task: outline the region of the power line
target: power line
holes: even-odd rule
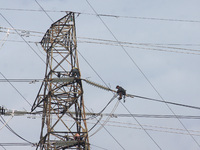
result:
[[[127,94],[125,95],[126,97],[135,98],[135,97],[139,98],[152,101],[160,102],[174,105],[185,107],[196,109],[199,109],[200,111],[200,107],[194,106],[183,104],[172,102],[166,101],[165,99],[165,101],[153,98],[152,98],[141,96],[131,94]],[[111,89],[96,83],[85,79],[81,79],[84,81],[89,84],[102,89],[105,90],[110,91],[114,93],[118,93],[117,92]]]
[[[6,149],[3,144],[0,143],[0,146],[5,150],[6,150]]]
[[[191,44],[187,43],[186,44],[176,43],[148,43],[134,42],[118,41],[122,44],[127,45],[137,45],[150,46],[154,46],[158,47],[156,46],[162,47],[163,45],[174,46],[200,46],[200,44],[195,44],[189,43]],[[1,29],[12,30],[16,30],[21,32],[27,32],[29,36],[34,36],[43,37],[42,35],[45,34],[44,32],[40,32],[31,30],[17,29],[16,29],[5,27],[0,26],[0,31],[0,32],[5,33],[7,33],[7,31],[2,31]],[[119,47],[119,45],[116,41],[105,39],[96,38],[88,37],[78,37],[76,38],[81,39],[95,41],[107,42],[118,45]],[[200,50],[186,49],[184,50],[199,51],[200,51]],[[182,48],[170,47],[168,48],[180,49],[184,49]],[[29,33],[43,34],[41,35],[40,35],[31,34]],[[17,34],[14,32],[8,32],[11,34]],[[90,42],[88,41],[84,41],[78,40],[81,42]],[[9,40],[14,42],[16,41],[14,40]],[[36,42],[30,41],[31,42],[35,43]],[[165,47],[163,48],[167,48],[169,47]],[[22,33],[23,36],[24,33]],[[23,41],[18,41],[21,42]],[[109,43],[104,43],[107,44]],[[93,43],[92,41],[91,43]]]
[[[24,41],[16,40],[6,40],[6,42],[13,42],[24,43]],[[27,41],[27,43],[34,43],[35,44],[40,42],[34,41]]]
[[[45,33],[31,30],[20,29],[14,28],[4,27],[0,26],[0,32],[8,33],[6,32],[8,31],[4,31],[1,29],[9,30],[7,29],[12,30],[16,30],[22,32],[23,34],[28,33],[26,34],[30,34],[30,32],[38,34],[44,34]],[[9,33],[15,34],[15,32],[11,32]],[[38,36],[40,35],[36,35]]]
[[[29,146],[33,147],[33,145],[29,143],[0,143],[0,145],[7,147],[10,146]]]
[[[129,95],[131,98],[135,97],[147,100],[152,101],[161,102],[162,103],[174,105],[185,107],[192,108],[192,109],[196,109],[200,110],[200,107],[194,106],[183,104],[172,102],[166,101],[165,99],[165,101],[157,99],[145,97],[136,95]]]
[[[6,81],[7,79],[7,81],[15,90],[15,92],[16,90],[18,94],[31,106],[32,106],[30,102],[26,99],[16,87],[10,82],[9,81],[2,73],[1,71],[0,73],[3,77]]]
[[[90,137],[94,135],[101,130],[103,126],[105,126],[108,121],[110,120],[111,116],[110,115],[106,117],[108,118],[103,122],[102,126],[97,129],[91,136],[90,134]],[[117,108],[119,104],[119,101],[117,101],[117,102],[112,110],[110,114],[113,114],[114,112]],[[117,95],[114,95],[115,99]]]
[[[185,107],[193,109],[197,109],[200,110],[200,107],[188,105],[184,104],[178,103],[167,101],[165,99],[165,101],[153,98],[152,98],[141,96],[136,95],[132,94],[127,94],[127,97],[134,98],[134,97],[147,100],[152,101],[163,103],[167,103],[173,105]],[[0,79],[0,82],[23,82],[21,83],[25,82],[34,83],[38,82],[42,82],[44,80],[42,79],[10,79],[4,78],[6,79]],[[111,102],[114,99],[111,99],[104,109],[100,112],[98,113],[101,114]],[[115,91],[113,90],[109,89],[112,91]],[[4,75],[3,77],[5,77]],[[84,79],[83,81],[85,81]],[[98,85],[97,83],[96,85]]]
[[[181,19],[177,19],[165,18],[147,17],[143,17],[133,16],[124,16],[120,15],[106,14],[99,14],[97,15],[97,14],[81,12],[76,11],[72,11],[56,10],[45,10],[46,12],[57,13],[61,13],[72,12],[78,14],[87,15],[98,16],[104,17],[115,18],[120,19],[118,18],[132,19],[145,20],[160,21],[177,22],[195,23],[200,23],[200,21],[198,20]],[[9,8],[0,8],[0,10],[7,11],[22,11],[37,12],[41,12],[44,10],[29,9],[25,9]]]
[[[178,49],[192,51],[200,52],[200,50],[198,49],[192,49],[176,47],[172,47],[172,45],[187,46],[200,46],[200,44],[171,44],[173,43],[169,44],[171,43],[166,44],[162,43],[143,43],[135,42],[119,41],[117,43],[117,41],[105,39],[96,38],[82,37],[78,37],[79,39],[90,40],[92,44],[92,41],[97,42],[95,41],[100,41],[99,44],[105,44],[103,43],[113,45],[120,46],[119,43],[125,45],[137,45],[141,46],[142,44],[142,46],[157,47],[163,48]],[[167,45],[168,46],[163,46],[163,45]],[[81,41],[79,42],[83,42],[85,41]],[[86,42],[88,42],[87,40]],[[169,46],[170,44],[170,48]]]
[[[171,47],[159,46],[159,47],[164,48],[168,48],[166,49],[151,48],[145,47],[139,47],[128,45],[122,45],[125,47],[136,49],[149,50],[154,51],[167,52],[178,53],[185,54],[200,55],[200,53],[197,53],[191,52],[189,51],[194,51],[198,52],[198,51],[200,52],[200,50],[192,49],[178,48],[180,47],[176,48],[178,47]],[[101,42],[89,41],[85,41],[79,40],[76,42],[81,43],[96,44],[104,45],[119,46],[121,45],[110,43]],[[25,41],[13,40],[6,40],[4,41],[11,42],[17,42],[21,43]],[[34,41],[27,41],[28,43],[32,43],[36,44],[40,42]],[[145,46],[154,47],[158,47],[158,46],[152,45],[142,44]],[[184,51],[180,51],[170,50],[170,48],[173,49],[183,50]],[[140,44],[138,45],[143,45],[141,44],[137,43],[139,44],[135,44],[137,45]]]
[[[140,122],[132,115],[131,114],[131,113],[124,104],[120,101],[120,102],[123,106],[129,113],[132,117],[139,125],[143,130],[144,132],[145,130],[145,132],[156,145],[160,150],[162,150],[162,149],[158,144],[153,138],[146,130],[143,126],[144,125],[140,124]]]
[[[200,50],[198,49],[181,48],[180,47],[164,46],[162,45],[166,45],[165,44],[154,43],[143,43],[129,42],[119,41],[119,43],[117,42],[117,41],[102,39],[88,38],[82,37],[79,39],[83,39],[92,40],[90,41],[83,41],[79,40],[79,42],[88,43],[86,42],[91,43],[102,44],[109,45],[120,46],[119,44],[120,43],[121,44],[125,47],[131,47],[133,46],[129,46],[131,45],[137,45],[142,46],[155,47],[162,48],[173,49],[180,50],[189,51],[200,52]],[[134,47],[132,48],[144,48],[142,47]],[[102,41],[100,42],[95,42],[97,41]],[[167,45],[168,45],[170,44],[166,44]],[[146,49],[145,47],[144,49]]]
[[[133,116],[137,118],[148,118],[159,119],[159,118],[163,119],[167,118],[165,119],[170,119],[177,118],[173,115],[169,115],[165,114],[166,115],[149,114],[122,114],[116,113],[118,114],[114,113],[103,113],[101,112],[109,105],[107,104],[100,112],[102,113],[91,112],[85,112],[86,116],[92,116],[88,118],[85,120],[90,120],[96,118],[98,116],[104,117],[105,116],[110,116],[112,118],[116,118],[123,117],[123,118],[127,117],[131,117]],[[41,116],[40,114],[42,113],[41,111],[37,112],[18,111],[14,111],[14,112],[11,110],[5,109],[7,110],[4,115],[7,116],[12,115],[14,113],[15,116],[32,115],[34,115],[34,119],[36,117],[35,115],[39,114]],[[178,118],[183,119],[192,119],[199,120],[200,118],[200,116],[194,115],[177,115]],[[76,112],[70,112],[73,114]]]
[[[105,150],[109,150],[107,149],[93,144],[90,144],[90,145],[95,147],[98,148]]]
[[[160,126],[148,125],[142,124],[142,125],[145,129],[146,130],[159,132],[163,132],[177,134],[189,135],[187,131],[183,129],[178,128],[166,127]],[[123,128],[138,129],[143,130],[138,124],[128,123],[116,121],[108,121],[108,125],[107,123],[106,126],[116,127]],[[192,131],[192,135],[196,136],[200,136],[200,131],[194,130],[190,130],[191,133]],[[90,122],[87,123],[90,124],[94,124],[96,123]]]
[[[7,124],[6,124],[6,128],[9,130],[18,137],[23,140],[30,144],[34,145],[35,144],[31,142],[22,137],[18,134]],[[1,115],[0,116],[2,119],[1,121],[0,119],[1,123],[3,119],[4,124],[5,123],[6,123],[4,119]]]
[[[22,11],[35,12],[41,12],[44,10],[31,9],[24,9],[10,8],[0,8],[0,10],[7,11]],[[60,13],[67,12],[65,11],[51,10],[45,10],[45,11],[49,12]]]
[[[150,50],[164,52],[172,52],[176,53],[189,54],[196,55],[200,55],[200,53],[188,52],[186,51],[200,51],[200,50],[196,50],[190,49],[178,48],[172,47],[171,46],[171,49],[172,49],[185,50],[183,51],[178,51],[165,49],[152,48],[144,47],[140,47],[125,45],[122,46],[125,47],[137,49]],[[108,45],[117,46],[121,46],[117,44],[108,43],[104,43],[89,41],[80,41],[78,42],[87,43],[92,43],[99,44]],[[157,47],[159,46],[147,45],[153,47]],[[166,47],[162,46],[161,48],[169,48],[170,47]],[[146,45],[145,45],[143,46],[148,46]]]
[[[28,83],[37,82],[41,82],[45,79],[0,79],[0,82],[30,82]]]
[[[159,47],[155,45],[151,45],[143,44],[145,46],[149,46],[147,47],[140,47],[132,46],[130,46],[134,44],[132,44],[130,45],[122,45],[125,47],[136,49],[149,50],[154,51],[167,52],[178,53],[185,54],[200,55],[200,53],[189,52],[191,51],[200,52],[200,50],[192,49],[188,49],[176,47],[172,47],[158,46],[165,49],[151,48],[147,48],[150,47]],[[120,46],[120,45],[112,43],[99,42],[91,41],[85,41],[79,40],[76,42],[81,43],[96,44],[104,45],[119,46]],[[21,43],[25,41],[11,40],[5,40],[8,42],[17,42]],[[27,41],[28,43],[32,43],[36,44],[40,42],[32,41]],[[179,51],[171,50],[169,49],[178,49]],[[139,43],[137,44],[134,45],[143,45]],[[180,51],[181,50],[182,50],[184,51]]]
[[[143,124],[141,125],[147,130],[170,133],[179,134],[189,135],[186,130],[178,128],[167,127],[151,125]],[[123,121],[123,122],[118,121],[102,120],[98,120],[98,122],[96,123],[92,122],[90,122],[94,120],[87,121],[88,124],[92,124],[96,125],[99,121],[101,121],[108,122],[103,126],[108,126],[124,128],[139,129],[143,130],[142,129],[141,127],[133,127],[136,126],[140,126],[140,125],[132,123],[127,123]],[[173,115],[155,115],[131,114],[101,114],[100,116],[102,119],[102,116],[110,116],[115,119],[119,117],[132,117],[131,115],[138,118],[138,117],[153,118],[157,118],[157,116],[158,116],[159,120],[161,118],[176,118]],[[179,118],[182,119],[188,119],[188,118],[189,117],[189,119],[199,119],[200,116],[186,116],[179,115]],[[188,130],[193,133],[191,134],[195,136],[200,136],[200,131],[196,130]],[[94,119],[95,117],[91,118]],[[88,114],[89,113],[85,114],[88,115]],[[92,114],[91,112],[90,114]],[[54,119],[53,117],[52,119]],[[68,121],[70,121],[69,119]],[[119,124],[121,125],[118,125]],[[166,130],[163,130],[164,129]]]
[[[119,117],[131,117],[133,116],[137,118],[142,118],[165,119],[165,118],[170,119],[176,119],[174,115],[157,115],[151,114],[153,115],[145,114],[111,114],[106,114],[90,113],[86,113],[86,115],[93,116],[100,116],[101,118],[105,116],[109,116],[114,119],[117,119],[117,121]],[[112,121],[108,120],[108,121],[104,119],[100,121],[105,121],[112,124],[107,124],[105,125],[112,126],[113,123],[114,124],[128,125],[126,126],[119,126],[115,125],[113,126],[120,127],[125,127],[125,128],[129,126],[140,126],[137,124],[131,123],[127,123],[123,121],[124,122],[116,121]],[[178,128],[167,127],[159,126],[152,125],[142,124],[143,127],[148,127],[147,131],[150,128],[157,128],[171,130],[176,130],[183,131],[187,132],[186,130]],[[189,116],[181,115],[177,115],[178,118],[183,119],[200,119],[200,116]],[[200,133],[200,131],[194,130],[190,130],[188,131],[193,132]],[[94,121],[92,120],[88,121],[87,123],[93,124],[97,124],[89,121]],[[91,119],[98,118],[96,117],[92,117]],[[194,135],[200,136],[200,134],[196,134]],[[141,128],[136,128],[139,129],[143,129]],[[188,133],[186,134],[189,135]],[[35,115],[34,117],[36,117]],[[54,119],[53,117],[52,119]],[[68,121],[70,121],[69,119]],[[99,120],[98,121],[99,123]]]
[[[109,116],[113,118],[124,117],[131,117],[133,116],[137,118],[150,118],[157,119],[162,118],[160,119],[168,118],[166,119],[175,118],[175,119],[177,118],[173,115],[163,115],[147,114],[110,114],[104,113],[100,114],[96,113],[86,113],[86,115],[97,116]],[[177,115],[178,118],[183,119],[200,119],[200,116],[183,115]]]
[[[191,46],[199,46],[199,44],[172,44],[154,43],[144,43],[128,42],[118,41],[125,47],[137,49],[149,50],[165,52],[169,52],[180,53],[187,54],[200,55],[199,53],[191,53],[194,52],[200,52],[200,50],[194,49],[183,48],[177,47],[172,47],[172,45]],[[88,39],[86,40],[78,40],[79,43],[87,43],[92,44],[90,43],[105,45],[120,46],[116,41],[104,39],[91,38],[85,37],[77,37],[80,39]],[[39,35],[34,35],[30,34],[30,32],[35,33],[40,33],[45,34],[41,32],[31,31],[29,30],[15,29],[22,32],[29,32],[28,36],[37,36]],[[7,40],[9,42],[23,42],[25,41]],[[36,44],[40,42],[28,41],[26,42],[29,43],[34,43]],[[5,27],[0,27],[3,29],[8,29],[6,30],[10,29]],[[144,46],[146,47],[131,46],[134,45]],[[178,51],[172,50],[170,49],[173,49],[180,50]],[[4,32],[7,33],[7,31],[0,31],[0,32]],[[15,32],[11,32],[9,33],[16,34]],[[171,45],[170,47],[168,46],[162,46],[165,45]],[[21,35],[22,37],[24,33],[23,33],[19,35]],[[150,48],[152,47],[157,47],[155,48]],[[49,15],[50,19],[52,18]],[[96,42],[99,41],[101,42]],[[190,52],[191,51],[193,52]]]
[[[170,19],[162,18],[148,17],[142,17],[128,16],[119,16],[115,15],[103,14],[98,14],[98,16],[106,17],[123,18],[136,19],[149,20],[164,21],[180,22],[185,22],[196,23],[200,23],[200,21],[196,20],[190,20],[176,19]]]
[[[96,119],[98,118],[94,118],[98,121],[96,122],[99,123],[105,130],[115,141],[123,150],[125,150],[125,149],[120,143],[109,131],[110,130],[107,130],[105,126],[98,120]],[[85,106],[86,109],[91,113],[89,109]]]

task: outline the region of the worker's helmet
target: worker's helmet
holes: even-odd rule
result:
[[[117,85],[116,88],[119,88],[119,85]]]

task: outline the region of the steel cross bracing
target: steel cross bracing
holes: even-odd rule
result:
[[[82,82],[80,77],[80,73],[77,52],[77,45],[75,27],[75,20],[74,13],[70,12],[68,14],[59,20],[52,24],[50,28],[49,28],[41,41],[41,44],[47,55],[46,58],[46,67],[45,78],[41,86],[32,108],[32,112],[35,111],[42,111],[42,125],[41,129],[40,140],[38,144],[37,149],[51,150],[70,149],[89,150],[90,148],[88,136],[88,131],[85,116],[85,112],[83,96],[83,91]],[[73,122],[68,122],[61,119],[65,116],[73,119]],[[75,73],[72,71],[76,69]],[[56,120],[51,118],[55,118],[56,116]]]

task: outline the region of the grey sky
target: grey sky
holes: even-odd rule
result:
[[[160,99],[159,95],[156,92],[124,51],[124,48],[133,60],[164,99],[163,100],[196,106],[200,105],[199,99],[200,95],[200,70],[198,65],[200,62],[200,52],[191,50],[199,50],[200,28],[200,1],[196,0],[155,0],[151,1],[143,0],[103,0],[99,1],[95,0],[88,0],[95,10],[100,14],[109,14],[119,16],[128,16],[133,18],[119,17],[101,17],[104,22],[110,30],[108,30],[99,18],[93,11],[85,0],[37,0],[45,10],[69,11],[82,12],[76,19],[76,32],[78,39],[78,50],[91,65],[106,83],[110,85],[113,90],[118,84],[124,87],[128,93]],[[11,42],[11,40],[23,41],[18,34],[10,34],[0,50],[0,70],[7,79],[40,79],[44,78],[45,70],[45,65],[30,47],[30,46],[45,60],[45,53],[39,44],[30,43],[29,47],[25,42]],[[152,130],[146,130],[149,134],[163,150],[198,150],[200,148],[187,132],[177,129],[184,129],[177,119],[166,119],[136,118],[143,125],[149,125],[144,127]],[[52,23],[52,22],[43,11],[22,11],[6,10],[1,8],[18,9],[41,10],[40,6],[33,0],[0,0],[0,12],[10,23],[14,28],[18,29],[34,31],[45,33]],[[135,129],[140,127],[134,119],[130,117],[128,118],[111,118],[108,124],[116,126],[105,126],[108,131],[113,135],[126,150],[133,150],[131,149],[144,150],[148,149],[155,150],[159,149],[156,145],[142,129]],[[40,133],[41,123],[41,118],[31,119],[26,116],[19,117],[15,115],[9,123],[13,130],[24,138],[32,142],[38,142]],[[125,105],[128,110],[134,114],[145,114],[172,115],[172,113],[166,104],[148,101],[136,98],[127,98]],[[84,83],[84,99],[86,107],[91,111],[98,112],[105,106],[112,97],[112,93],[107,92]],[[14,88],[8,83],[0,82],[1,96],[0,105],[5,105],[8,109],[25,110],[30,111],[30,106]],[[112,150],[118,150],[122,149],[106,131],[103,129],[90,138],[91,149],[100,150],[97,146]],[[27,83],[12,83],[31,104],[33,103],[40,86],[40,83],[31,84]],[[104,84],[79,54],[79,60],[82,77],[87,78],[103,85]],[[113,35],[120,41],[136,43],[123,48],[119,46],[108,45],[97,43],[88,43],[82,41],[89,41],[83,38],[90,38],[110,40],[116,41]],[[24,142],[4,127],[0,132],[0,143],[19,143]],[[198,130],[190,134],[199,134],[193,137],[200,145],[199,131],[200,133],[199,120],[185,119],[180,119],[188,130]],[[169,105],[176,115],[199,115],[199,110]],[[63,12],[47,12],[55,22],[66,14]],[[26,41],[40,42],[43,35],[37,36],[24,37]],[[35,147],[4,147],[8,150],[31,150]],[[127,110],[120,103],[115,113],[128,114]],[[4,27],[11,28],[11,27],[0,15],[0,27]],[[106,110],[105,113],[111,112],[117,100],[116,98]],[[0,32],[0,48],[6,33]],[[88,128],[93,126],[94,121],[88,121]],[[168,133],[172,130],[165,128],[177,128],[172,131],[180,133]],[[135,44],[149,43],[152,45],[137,45]],[[155,44],[163,44],[159,47],[155,47]],[[118,126],[127,126],[130,128],[118,127]],[[94,133],[97,128],[95,128],[90,134]],[[137,125],[128,126],[128,123]],[[0,29],[0,31],[7,31],[7,30]],[[37,33],[29,32],[32,35]],[[189,52],[184,49],[191,49]],[[7,120],[10,117],[3,117]],[[186,53],[196,53],[194,54],[184,54]],[[9,32],[15,32],[13,29]],[[115,122],[121,122],[119,125]],[[4,79],[1,75],[0,79]],[[158,20],[152,18],[159,18]]]

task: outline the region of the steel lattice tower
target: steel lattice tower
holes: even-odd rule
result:
[[[90,150],[87,126],[85,116],[85,112],[83,96],[83,91],[82,82],[80,77],[80,73],[77,52],[77,45],[75,27],[75,20],[74,13],[70,12],[62,18],[51,25],[51,26],[47,31],[41,41],[41,44],[47,55],[46,58],[46,68],[45,77],[31,110],[42,114],[42,125],[41,129],[40,140],[38,144],[37,149],[52,150],[77,149],[84,150]]]

